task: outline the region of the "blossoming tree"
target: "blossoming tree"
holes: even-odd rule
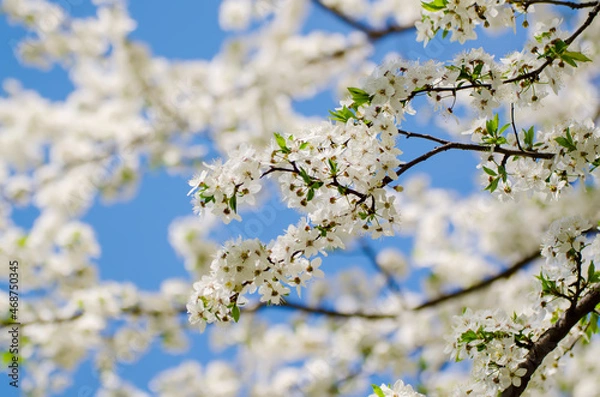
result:
[[[3,262],[19,261],[21,358],[28,374],[22,385],[31,396],[62,392],[75,368],[91,356],[102,381],[101,396],[147,394],[117,374],[118,362],[140,360],[153,342],[160,339],[166,350],[181,351],[187,338],[212,329],[216,345],[237,347],[237,361],[187,362],[156,375],[149,388],[160,396],[288,396],[293,395],[452,396],[597,396],[600,300],[600,259],[598,167],[600,163],[600,99],[598,92],[600,42],[599,1],[528,0],[313,0],[225,0],[220,4],[219,23],[232,37],[211,61],[175,61],[157,57],[128,36],[135,26],[122,0],[96,0],[97,15],[82,19],[69,15],[70,4],[38,0],[3,0],[2,11],[12,23],[22,24],[32,33],[16,46],[23,61],[43,68],[56,64],[69,71],[75,90],[63,101],[50,101],[10,80],[4,83],[6,95],[0,99],[0,254]],[[190,195],[196,215],[173,221],[169,239],[190,273],[190,280],[166,279],[159,291],[141,291],[135,284],[104,281],[97,276],[93,259],[101,253],[92,226],[80,220],[97,197],[132,197],[147,163],[179,174],[193,173]],[[276,199],[297,212],[297,220],[271,241],[241,236],[228,241],[214,241],[211,231],[270,205]],[[467,196],[429,185],[416,170],[446,152],[476,157],[480,190]],[[379,65],[370,58],[382,39],[397,35],[423,43],[425,50],[417,60],[390,53]],[[336,86],[340,105],[314,120],[295,111],[295,101]],[[345,24],[347,34],[305,30],[305,25],[316,9]],[[494,41],[491,31],[519,44],[518,50],[497,56],[488,49],[468,46],[479,36]],[[328,272],[328,262],[345,252],[364,254],[371,267]],[[15,205],[35,206],[40,213],[29,231],[15,224],[10,215]],[[426,59],[428,45],[459,42],[461,51],[451,59]],[[401,241],[410,240],[411,249],[375,249],[370,239]],[[290,311],[289,321],[275,325],[261,314],[277,310]],[[3,328],[12,324],[10,294],[2,292]],[[9,335],[2,333],[2,346],[8,355]],[[414,142],[427,149],[414,155]],[[2,266],[1,274],[8,281],[11,271]]]

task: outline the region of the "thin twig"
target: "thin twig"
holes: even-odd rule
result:
[[[374,320],[392,319],[398,317],[395,315],[387,314],[356,312],[340,312],[335,310],[319,307],[313,307],[298,303],[286,301],[280,305],[269,305],[265,303],[261,303],[252,307],[248,307],[242,311],[250,313],[255,312],[265,308],[292,310],[296,310],[307,313],[325,315],[325,316],[343,318],[360,318]]]
[[[516,142],[519,149],[524,152],[524,151],[521,145],[516,127],[515,120],[515,114],[514,103],[511,103],[510,107],[511,111],[510,113],[511,117],[511,123],[513,131],[515,135]]]
[[[467,288],[461,289],[457,291],[445,294],[421,304],[413,309],[417,311],[434,306],[447,301],[470,294],[483,289],[489,286],[499,280],[508,278],[522,269],[534,260],[541,257],[539,249],[530,254],[515,263],[514,264],[498,274],[490,278],[481,281]]]
[[[365,255],[370,261],[374,268],[384,276],[386,280],[386,283],[390,289],[396,292],[400,292],[401,288],[394,279],[393,275],[389,273],[386,269],[382,268],[377,261],[376,254],[373,249],[368,243],[363,240],[361,243],[361,247],[362,251]]]
[[[527,0],[523,1],[511,1],[509,3],[521,5],[526,11],[531,5],[538,4],[544,4],[553,5],[564,6],[568,7],[572,9],[577,9],[590,8],[595,6],[597,2],[586,2],[580,3],[568,1],[554,0]]]
[[[314,3],[322,9],[330,13],[343,22],[355,29],[361,31],[367,35],[370,40],[375,41],[385,37],[391,34],[401,33],[410,30],[414,29],[414,23],[405,26],[391,25],[382,29],[375,29],[357,20],[353,19],[335,7],[330,7],[326,5],[320,0],[313,0]]]

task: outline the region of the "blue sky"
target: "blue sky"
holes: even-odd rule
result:
[[[83,219],[95,228],[103,253],[97,263],[103,280],[128,280],[147,290],[157,289],[163,280],[170,277],[186,277],[182,262],[175,254],[167,240],[169,225],[174,218],[191,214],[186,177],[168,175],[160,170],[145,173],[136,198],[128,202],[106,205],[98,202]],[[130,12],[139,25],[130,37],[147,43],[153,54],[174,59],[209,59],[217,53],[226,35],[219,30],[217,20],[218,0],[166,2],[155,0],[131,1]],[[0,17],[0,80],[10,77],[20,80],[26,88],[35,89],[49,99],[61,100],[73,89],[65,72],[57,67],[45,72],[30,68],[20,63],[14,56],[14,42],[25,34],[21,28],[10,25],[5,18]],[[205,335],[194,337],[189,352],[182,357],[165,354],[157,346],[137,364],[120,366],[120,376],[145,389],[151,377],[162,369],[176,365],[184,358],[193,358],[202,362],[211,357]],[[473,156],[462,153],[448,153],[435,158],[414,171],[432,174],[433,184],[442,187],[451,187],[464,193],[480,188],[473,183],[472,170],[476,162]],[[461,47],[446,41],[424,51],[422,44],[414,42],[414,33],[409,32],[381,41],[373,59],[379,60],[387,51],[395,51],[411,58],[420,57],[426,60],[432,53],[439,59],[449,59]],[[74,384],[65,395],[70,396],[92,396],[99,384],[91,364],[87,362],[76,373]],[[297,109],[307,114],[325,116],[336,105],[331,93],[326,92],[314,99],[297,104]],[[349,30],[335,18],[319,9],[313,9],[306,31],[317,28],[330,31]],[[287,213],[278,217],[276,226],[262,232],[257,237],[267,240],[290,223],[294,222],[295,214]],[[92,14],[95,10],[86,0],[71,0],[69,4],[73,15],[80,16]],[[29,228],[37,213],[33,208],[15,211],[15,222]],[[493,50],[500,54],[515,48],[517,42],[509,40],[495,40]],[[326,259],[324,268],[338,268],[348,261],[348,257],[333,257]],[[406,149],[407,158],[430,147],[417,144],[413,150]],[[0,395],[15,395],[4,380],[0,384]],[[394,240],[381,240],[372,244],[377,247],[395,244]],[[406,128],[419,129],[410,121]],[[365,262],[364,258],[356,257],[356,263]]]

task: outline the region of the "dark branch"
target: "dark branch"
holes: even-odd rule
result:
[[[400,33],[414,28],[414,23],[406,26],[391,25],[382,29],[375,29],[361,22],[351,18],[340,10],[334,7],[330,7],[326,5],[320,0],[313,0],[314,3],[322,9],[330,13],[343,22],[355,29],[361,31],[367,35],[369,39],[375,41],[392,34]]]
[[[392,319],[398,317],[390,314],[364,313],[362,312],[339,312],[334,310],[318,307],[311,307],[298,303],[290,302],[286,302],[279,305],[269,305],[262,303],[252,307],[247,308],[242,312],[253,313],[265,308],[292,310],[295,310],[307,313],[323,315],[331,317],[346,318],[360,318],[374,320]]]
[[[473,285],[470,287],[446,294],[440,296],[424,303],[414,308],[413,310],[420,310],[431,307],[450,300],[467,295],[485,288],[499,280],[509,278],[534,260],[540,258],[540,253],[539,250],[523,258],[508,268],[496,275],[488,279],[483,280],[478,283]]]
[[[512,385],[503,391],[501,397],[516,397],[521,395],[526,388],[532,376],[540,365],[545,357],[555,349],[558,345],[569,333],[574,326],[584,317],[594,310],[596,306],[600,303],[600,286],[596,286],[595,288],[590,290],[576,305],[567,310],[555,324],[543,333],[540,337],[533,345],[526,357],[526,361],[522,363],[519,367],[527,370],[526,374],[521,378],[521,383],[519,387]]]
[[[361,247],[362,251],[365,255],[370,261],[375,269],[379,272],[385,277],[388,288],[393,291],[399,292],[401,289],[394,279],[393,275],[388,272],[387,270],[382,268],[379,264],[376,259],[376,253],[370,245],[364,241],[361,241]]]
[[[520,151],[525,151],[522,147],[520,142],[518,133],[515,122],[515,110],[514,103],[511,103],[510,112],[511,120],[511,124],[513,131],[514,132],[517,145]]]
[[[588,8],[596,6],[597,2],[586,2],[580,3],[568,1],[554,0],[530,0],[520,1],[509,1],[514,4],[521,5],[526,11],[531,5],[538,4],[546,4],[553,5],[564,6],[568,7],[572,9],[579,9]]]
[[[509,149],[499,146],[494,146],[454,142],[431,136],[431,135],[415,133],[402,130],[397,130],[400,134],[404,135],[408,138],[412,137],[416,137],[436,142],[442,144],[442,146],[437,147],[426,153],[402,165],[396,172],[397,177],[401,175],[416,165],[425,161],[436,154],[455,149],[460,150],[495,153],[503,154],[506,156],[512,156],[525,157],[537,159],[549,159],[553,158],[555,154],[551,153],[528,151]],[[383,187],[393,181],[390,177],[385,177],[382,182]]]
[[[591,24],[596,17],[600,9],[600,2],[594,2],[594,9],[590,11],[588,17],[584,22],[571,36],[563,41],[568,45],[572,44],[576,38],[584,32]],[[528,73],[503,81],[504,84],[508,83],[517,82],[523,80],[528,80],[533,81],[537,80],[544,69],[551,64],[558,56],[557,54],[555,58],[551,57],[546,60],[540,67]]]

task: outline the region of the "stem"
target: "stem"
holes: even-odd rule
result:
[[[570,332],[573,327],[584,317],[593,311],[600,302],[600,285],[592,289],[580,300],[578,304],[567,310],[556,323],[542,334],[538,340],[534,343],[525,360],[519,367],[527,370],[526,374],[522,377],[520,386],[516,386],[512,385],[501,393],[501,397],[516,397],[521,395],[525,390],[531,378],[546,356],[552,352],[558,345]]]
[[[391,25],[382,29],[375,29],[361,22],[351,18],[347,15],[335,7],[330,7],[326,5],[320,0],[313,0],[313,3],[335,16],[338,19],[353,28],[366,34],[371,41],[376,41],[391,34],[399,33],[414,29],[414,23],[405,26]]]
[[[467,295],[485,288],[499,280],[509,278],[534,260],[538,259],[540,256],[539,250],[536,251],[523,258],[502,272],[488,279],[483,280],[478,283],[473,285],[470,287],[446,294],[441,295],[438,297],[430,300],[414,308],[416,311],[431,307],[450,300]]]

